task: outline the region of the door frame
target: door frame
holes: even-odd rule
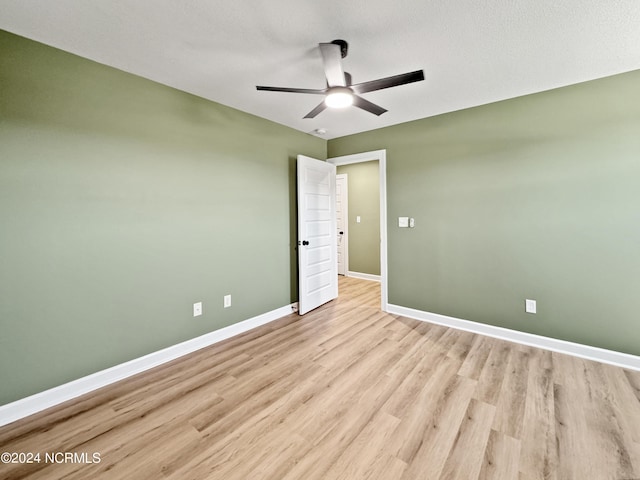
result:
[[[349,221],[348,212],[348,174],[336,174],[336,183],[339,177],[345,179],[345,194],[342,202],[343,206],[343,210],[344,222],[343,228],[344,234],[342,235],[343,249],[344,249],[343,262],[345,265],[345,272],[344,276],[347,276],[349,263],[348,261],[349,257],[348,248],[349,244],[348,239],[348,219]]]
[[[380,259],[381,273],[380,277],[381,289],[381,310],[386,312],[388,309],[387,255],[387,196],[386,173],[386,149],[379,150],[335,157],[327,159],[327,162],[338,166],[378,160],[379,170],[380,211]]]

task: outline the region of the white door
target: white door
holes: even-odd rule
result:
[[[341,174],[336,176],[336,210],[337,232],[337,260],[338,264],[337,269],[339,275],[346,275],[347,267],[347,237],[348,215],[348,187],[347,174]]]
[[[336,204],[336,166],[329,163],[304,156],[297,155],[298,226],[299,301],[298,312],[302,315],[331,300],[338,297],[337,273]]]

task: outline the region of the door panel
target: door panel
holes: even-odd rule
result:
[[[301,315],[337,297],[337,278],[336,213],[335,209],[336,195],[336,167],[326,162],[299,155],[297,160],[298,196],[298,243],[299,277],[299,305],[298,310]]]

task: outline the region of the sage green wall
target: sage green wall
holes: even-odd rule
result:
[[[389,303],[638,355],[640,352],[640,70],[625,74],[329,141],[329,157],[387,148]],[[397,216],[415,217],[415,229],[398,229]],[[524,313],[525,297],[538,301],[538,315]]]
[[[326,159],[326,141],[5,32],[0,33],[0,405],[294,302],[295,299],[295,156],[299,153]],[[204,301],[204,316],[192,318],[192,303]],[[222,309],[224,294],[232,294],[233,307]]]
[[[349,249],[348,253],[349,271],[374,275],[380,275],[380,205],[379,182],[379,169],[378,160],[347,165],[337,166],[337,174],[348,174],[348,235]],[[361,223],[356,222],[356,216],[361,216]]]

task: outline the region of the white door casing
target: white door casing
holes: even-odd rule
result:
[[[337,232],[337,267],[339,275],[346,275],[348,268],[348,178],[348,174],[338,174],[336,177],[336,210]]]
[[[327,163],[331,163],[337,166],[370,161],[378,159],[379,165],[380,210],[380,231],[381,235],[380,242],[380,251],[381,273],[380,277],[381,287],[381,307],[382,311],[387,311],[388,307],[387,265],[387,210],[386,193],[387,189],[386,184],[386,150],[382,150],[372,151],[335,157],[327,159]]]
[[[298,238],[299,298],[298,313],[302,315],[333,299],[338,297],[337,256],[336,204],[336,165],[301,155],[297,156],[298,222]]]

